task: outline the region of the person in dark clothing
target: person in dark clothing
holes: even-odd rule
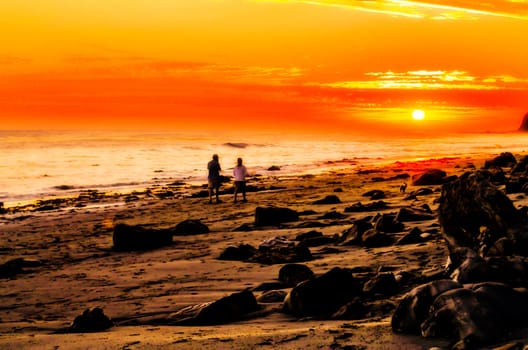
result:
[[[221,167],[219,162],[219,158],[217,154],[214,154],[211,161],[207,164],[208,172],[208,179],[209,201],[211,205],[212,201],[213,194],[215,194],[216,199],[216,203],[220,203],[221,201],[219,198],[220,176]]]

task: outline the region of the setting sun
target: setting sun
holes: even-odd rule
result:
[[[412,112],[412,118],[415,120],[423,120],[425,117],[425,112],[423,110],[417,109]]]

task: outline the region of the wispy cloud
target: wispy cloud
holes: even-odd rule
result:
[[[515,19],[528,20],[528,1],[524,0],[501,0],[490,2],[482,2],[470,0],[454,0],[420,1],[392,0],[274,0],[275,2],[292,3],[301,3],[324,6],[330,6],[339,7],[396,16],[419,18],[428,18],[440,20],[468,19],[475,19],[482,16],[492,16],[510,18]]]
[[[482,90],[511,89],[528,89],[528,78],[522,78],[505,75],[499,76],[480,77],[472,75],[465,71],[423,70],[418,71],[396,72],[389,71],[385,72],[371,72],[365,74],[368,79],[327,83],[321,85],[335,88],[354,89],[398,89],[445,90],[449,89]]]

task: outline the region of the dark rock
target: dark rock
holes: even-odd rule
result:
[[[37,267],[42,266],[42,261],[38,260],[23,258],[14,258],[0,265],[0,278],[13,278],[18,274],[26,272],[25,268]]]
[[[298,245],[296,247],[295,242],[287,240],[281,237],[277,237],[267,240],[260,244],[257,253],[249,261],[265,264],[277,264],[292,263],[308,261],[313,259],[312,255],[308,247]]]
[[[282,303],[285,299],[287,292],[282,290],[271,290],[265,292],[256,299],[260,303]]]
[[[269,171],[278,171],[282,169],[278,166],[272,166],[267,169]]]
[[[410,193],[410,195],[418,196],[422,196],[429,195],[433,194],[434,192],[432,189],[428,188],[421,188],[417,190]]]
[[[202,325],[215,325],[238,321],[249,314],[261,310],[255,297],[252,292],[248,290],[243,291],[235,293],[217,300],[213,302],[190,306],[170,315],[170,319],[169,324]]]
[[[484,166],[484,168],[488,169],[494,167],[514,167],[517,162],[516,158],[515,157],[512,153],[508,152],[503,152],[498,156],[490,160],[486,160]]]
[[[511,173],[516,175],[519,174],[526,174],[528,171],[528,155],[526,155],[521,158],[513,168],[512,167]]]
[[[440,295],[446,291],[457,288],[463,288],[460,283],[450,280],[436,280],[416,287],[406,294],[402,299],[396,308],[391,320],[391,324],[393,331],[398,332],[414,334],[421,334],[421,324],[429,317],[429,310],[435,299]]]
[[[303,264],[286,264],[279,270],[279,274],[278,279],[286,285],[290,287],[293,287],[302,282],[306,280],[314,278],[314,274],[312,270],[307,266]]]
[[[345,208],[344,211],[347,212],[361,212],[374,211],[381,210],[389,208],[386,202],[385,202],[382,200],[370,203],[364,205],[360,202],[356,203],[351,206]]]
[[[312,316],[326,318],[331,316],[343,306],[361,294],[361,288],[359,282],[346,270],[336,267],[322,275],[315,278],[300,283],[289,292],[283,305],[283,311],[301,317]]]
[[[305,239],[307,239],[321,237],[323,236],[323,233],[318,231],[313,230],[311,231],[297,235],[295,239],[297,241],[301,241]]]
[[[0,202],[0,214],[4,214],[8,212],[7,211],[4,207],[4,203],[2,202]]]
[[[385,198],[385,192],[381,190],[372,190],[362,194],[363,197],[370,197],[371,200],[376,200]]]
[[[190,220],[185,220],[181,222],[176,225],[173,231],[173,235],[184,236],[202,234],[210,232],[208,226],[204,224],[199,220],[196,220],[188,219]]]
[[[385,233],[374,229],[370,229],[363,233],[362,238],[362,244],[366,247],[381,247],[388,246],[392,245],[393,241],[392,237]]]
[[[291,209],[287,208],[276,207],[270,206],[272,207],[257,207],[255,211],[255,226],[259,227],[266,226],[271,226],[278,225],[282,223],[296,221],[300,218],[297,212]]]
[[[118,224],[114,227],[113,238],[113,249],[117,251],[124,251],[147,250],[167,246],[172,244],[173,231],[170,229],[154,229],[141,226],[135,226],[124,224]]]
[[[511,229],[521,224],[521,215],[507,196],[483,177],[480,172],[472,173],[466,173],[455,181],[443,185],[442,192],[439,202],[439,220],[444,237],[451,249],[458,247],[467,247],[477,252],[483,251],[483,255],[499,239],[505,237],[516,240],[516,237],[511,237],[514,233]],[[519,249],[525,248],[519,242]]]
[[[364,220],[356,220],[351,227],[344,231],[337,241],[340,245],[351,245],[360,244],[362,241],[362,237],[363,233],[370,229],[374,228],[371,222],[370,223],[370,218],[366,218],[369,220],[362,219]]]
[[[418,186],[439,185],[444,183],[444,179],[447,175],[445,171],[438,169],[429,169],[421,173],[412,176],[412,185]]]
[[[337,204],[341,203],[341,201],[338,196],[334,195],[329,195],[324,198],[319,200],[314,201],[313,204]]]
[[[230,246],[226,247],[224,251],[220,255],[218,258],[220,260],[225,260],[244,261],[248,260],[253,257],[257,253],[257,249],[252,246],[248,244],[241,244],[237,246]]]
[[[364,284],[363,289],[363,293],[369,296],[380,295],[388,297],[397,294],[399,290],[399,286],[393,273],[380,273],[375,276]]]
[[[77,316],[74,320],[72,324],[68,329],[67,332],[76,333],[93,332],[97,332],[106,330],[112,327],[113,323],[109,317],[104,314],[103,309],[96,307],[92,309],[86,309],[82,315]]]
[[[400,208],[395,220],[401,222],[418,221],[422,221],[431,220],[435,219],[435,215],[431,214],[426,210],[421,210],[417,208],[405,207]]]
[[[415,226],[412,230],[399,239],[398,240],[395,244],[398,245],[412,244],[419,243],[423,242],[424,240],[421,235],[422,233],[420,229],[416,227]]]
[[[253,227],[249,224],[245,223],[241,225],[233,230],[233,231],[238,232],[245,232],[252,231],[253,229]]]
[[[342,306],[342,307],[331,316],[332,319],[343,320],[356,320],[364,318],[367,312],[367,308],[360,298],[356,297],[351,301]]]
[[[382,214],[373,219],[374,223],[374,229],[386,233],[395,233],[403,231],[405,225],[398,220],[396,215],[392,214]]]

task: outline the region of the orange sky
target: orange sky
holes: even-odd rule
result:
[[[469,0],[406,1],[298,0],[199,0],[185,1],[163,0],[4,0],[0,4],[2,14],[0,44],[0,129],[51,128],[123,128],[174,129],[213,128],[234,129],[246,127],[266,129],[368,132],[374,130],[395,133],[407,131],[428,133],[451,132],[502,131],[516,129],[528,108],[528,44],[528,0],[504,0],[485,3]],[[425,121],[413,121],[410,114],[415,107],[426,111]]]

